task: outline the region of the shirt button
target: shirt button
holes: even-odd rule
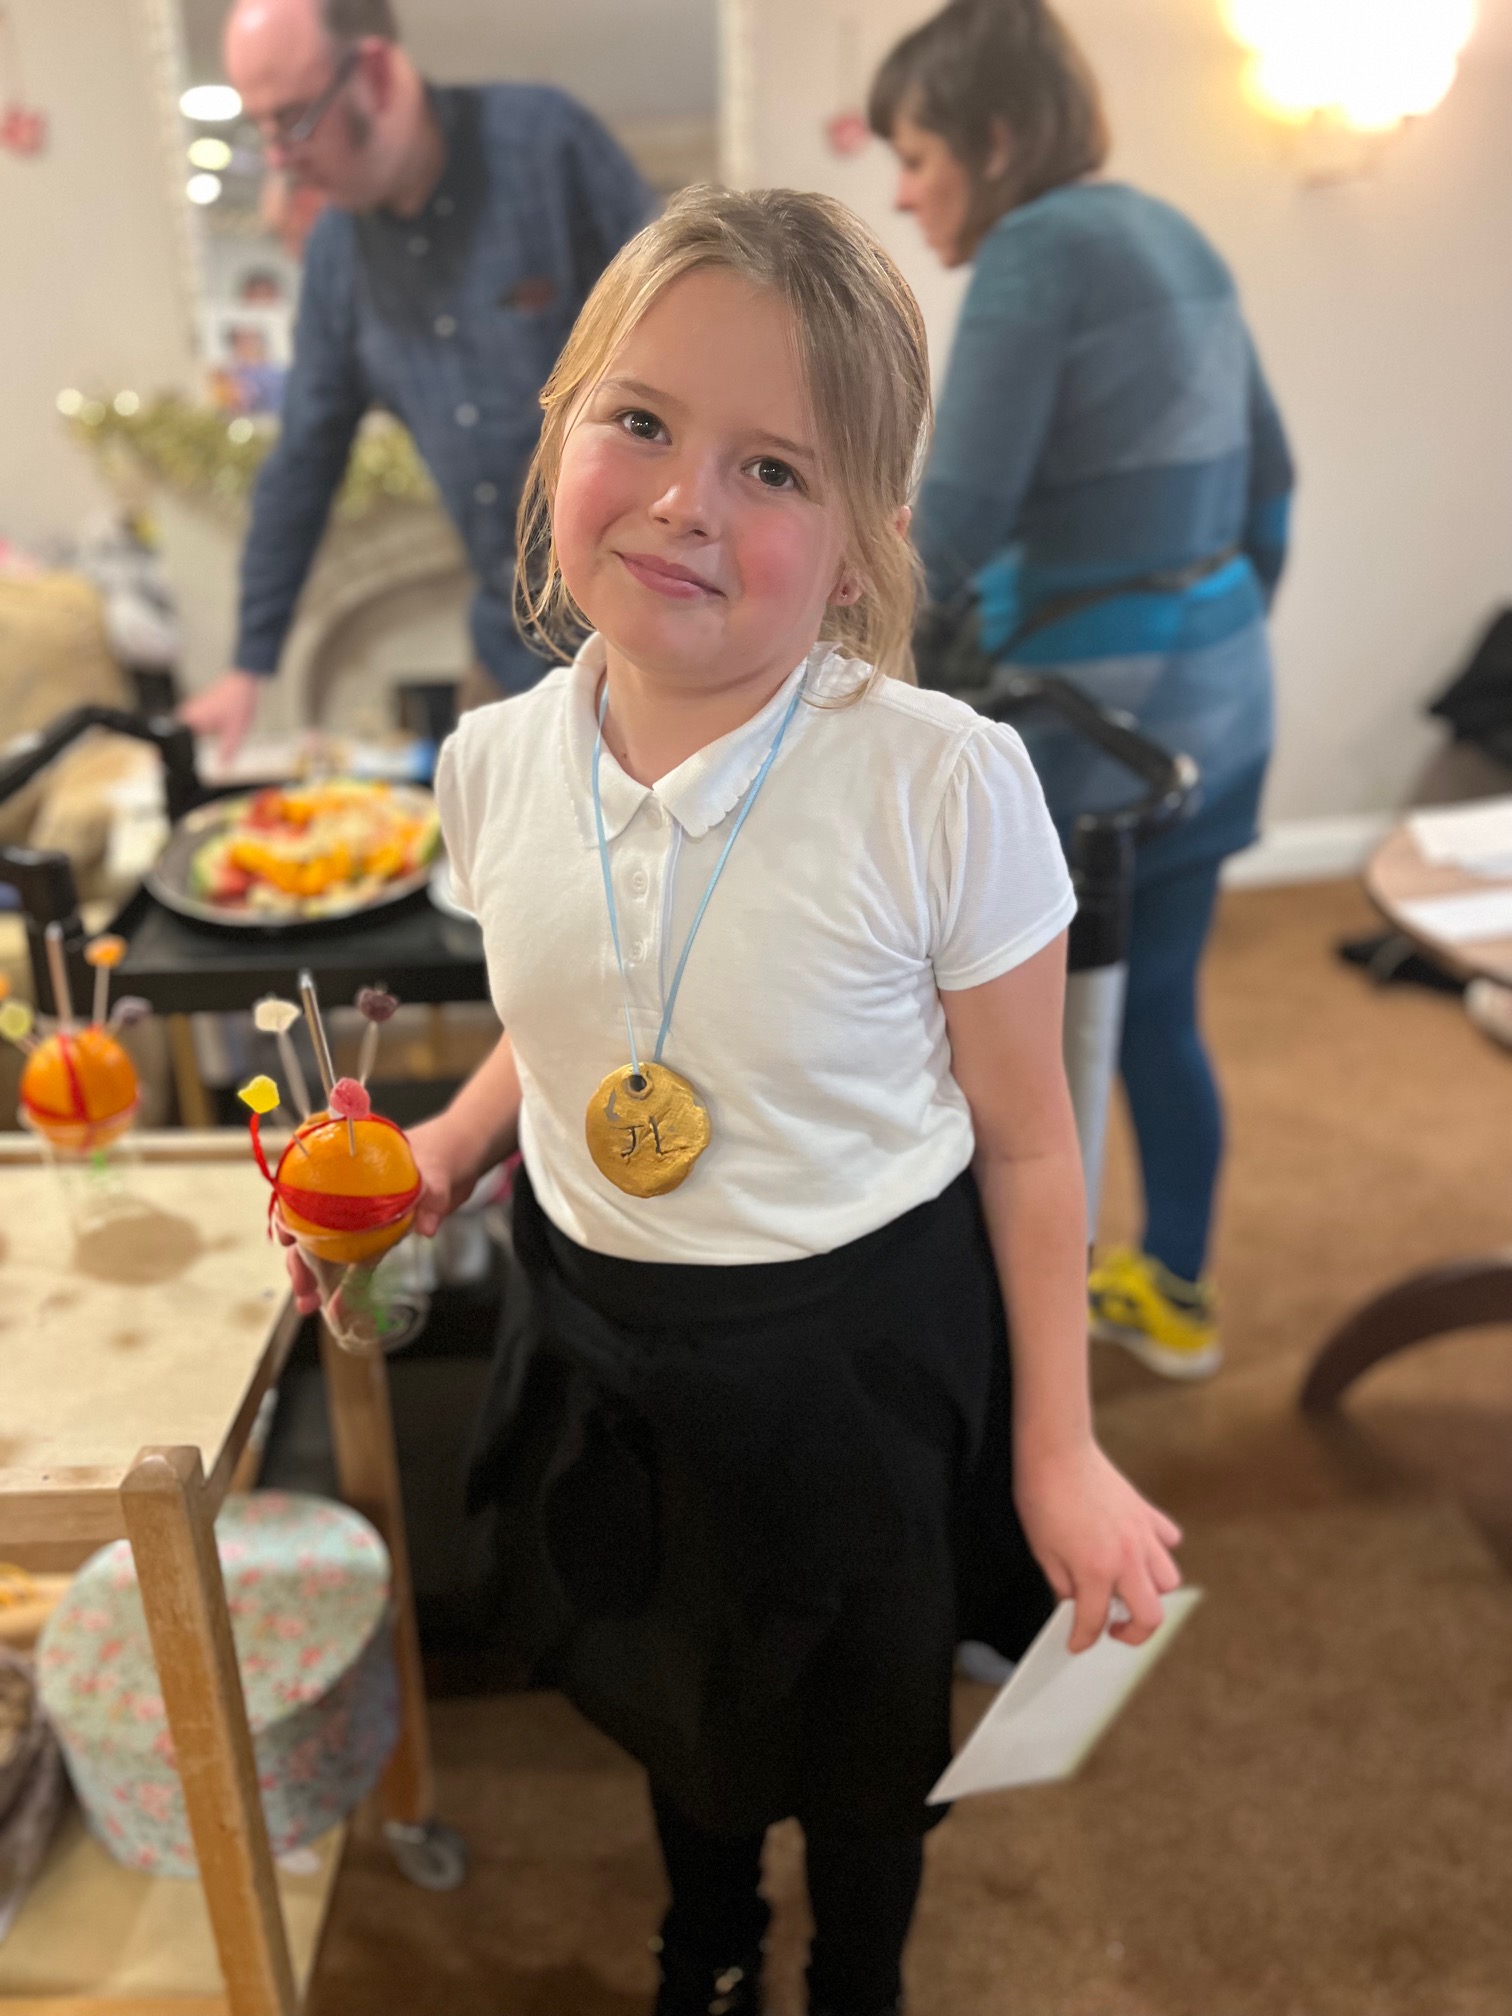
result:
[[[454,336],[458,326],[456,318],[449,314],[442,314],[436,318],[433,326],[436,335],[444,339]]]
[[[415,234],[408,240],[408,249],[411,255],[417,257],[425,255],[429,251],[430,241],[424,234]]]
[[[467,401],[455,408],[454,418],[459,427],[468,428],[478,423],[479,411],[475,404]]]
[[[649,879],[644,870],[638,870],[631,876],[631,888],[633,893],[639,896],[645,896],[649,886]]]
[[[653,826],[659,827],[664,823],[665,815],[660,802],[653,798],[648,801],[648,815],[650,822]]]
[[[631,955],[633,962],[639,963],[645,959],[648,951],[647,941],[643,939],[638,939],[633,943]]]
[[[474,495],[476,501],[483,505],[490,505],[496,502],[499,494],[497,486],[490,482],[484,481],[475,486]]]

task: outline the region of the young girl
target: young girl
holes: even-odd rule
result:
[[[1060,1043],[1064,937],[1074,899],[1037,782],[1013,733],[903,681],[915,598],[907,506],[930,416],[925,334],[908,286],[856,218],[819,196],[685,193],[619,255],[593,293],[543,395],[545,426],[520,518],[530,617],[550,636],[580,617],[594,633],[532,692],[469,715],[443,753],[437,784],[457,890],[479,917],[504,1038],[445,1113],[414,1132],[426,1232],[517,1142],[516,1282],[473,1487],[498,1501],[511,1587],[505,1624],[527,1658],[646,1766],[673,1899],[661,1935],[661,2016],[757,2011],[765,1911],[757,1887],[765,1827],[796,1814],[808,1839],[813,2016],[882,2016],[901,2007],[900,1958],[919,1887],[927,1792],[947,1760],[953,1649],[967,1635],[1020,1651],[1058,1594],[1077,1599],[1076,1647],[1091,1645],[1121,1597],[1131,1643],[1157,1626],[1179,1532],[1107,1462],[1092,1437],[1086,1377],[1084,1201]]]

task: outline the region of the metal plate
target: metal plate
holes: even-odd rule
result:
[[[427,887],[431,877],[434,857],[412,874],[385,884],[380,891],[355,901],[327,904],[310,914],[243,912],[215,905],[192,893],[189,880],[193,858],[205,841],[215,839],[240,817],[256,793],[213,801],[180,820],[145,880],[149,891],[163,906],[193,921],[227,931],[264,936],[316,930],[331,923],[389,908]],[[433,794],[413,785],[394,785],[391,794],[420,813],[434,810]]]

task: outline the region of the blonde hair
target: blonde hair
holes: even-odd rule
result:
[[[550,520],[565,440],[584,395],[599,381],[625,339],[668,286],[694,270],[722,269],[778,294],[789,311],[816,428],[823,473],[847,516],[847,564],[859,585],[856,602],[829,607],[820,635],[886,674],[912,679],[912,634],[920,587],[919,561],[897,517],[912,495],[928,440],[932,403],[925,327],[916,300],[895,264],[859,219],[842,204],[821,195],[782,190],[736,192],[703,186],[684,190],[620,252],[596,283],[540,396],[545,419],[519,507],[515,607],[522,629],[555,652],[569,654],[586,624],[562,578]]]

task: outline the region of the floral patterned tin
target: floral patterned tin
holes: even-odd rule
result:
[[[215,1529],[273,1853],[282,1855],[323,1834],[350,1813],[374,1786],[398,1733],[399,1709],[390,1612],[390,1564],[383,1542],[368,1522],[344,1506],[305,1496],[267,1492],[226,1499]],[[61,1739],[70,1774],[92,1831],[119,1861],[155,1875],[194,1877],[197,1866],[129,1543],[123,1540],[101,1550],[82,1568],[38,1639],[37,1670],[41,1698]]]

